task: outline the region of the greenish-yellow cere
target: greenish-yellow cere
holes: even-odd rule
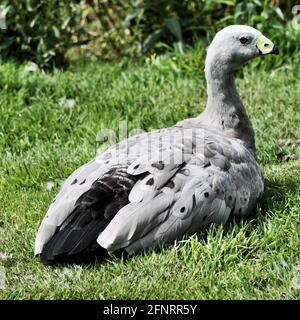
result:
[[[273,49],[274,45],[272,41],[267,38],[263,35],[261,35],[257,38],[256,43],[256,45],[259,50],[260,50],[262,54],[266,54],[270,53]]]

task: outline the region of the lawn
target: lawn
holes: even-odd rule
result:
[[[175,56],[159,60],[152,58],[143,63],[96,63],[74,64],[66,71],[26,74],[23,66],[8,62],[0,64],[0,144],[1,156],[0,179],[0,271],[5,270],[6,284],[0,291],[0,299],[300,299],[300,249],[299,245],[300,215],[299,171],[300,167],[300,114],[299,110],[300,92],[300,64],[284,64],[280,67],[269,68],[273,57],[266,57],[267,64],[252,64],[239,73],[238,82],[239,90],[256,132],[257,154],[265,175],[266,183],[265,195],[258,206],[258,219],[241,224],[211,229],[206,238],[192,237],[160,251],[149,251],[128,261],[115,260],[90,266],[67,266],[51,267],[40,264],[33,254],[34,237],[39,224],[61,183],[73,170],[93,157],[100,146],[96,139],[97,133],[106,128],[118,129],[120,121],[127,121],[128,129],[139,128],[150,130],[175,124],[178,120],[196,115],[202,111],[205,105],[206,95],[202,64],[185,62],[196,60],[195,52],[187,53],[186,61]],[[74,99],[74,107],[65,106],[62,99]]]

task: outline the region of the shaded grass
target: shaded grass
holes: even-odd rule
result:
[[[300,99],[299,68],[289,65],[273,70],[264,70],[263,65],[258,68],[250,65],[239,74],[238,86],[256,132],[258,157],[266,177],[266,192],[258,207],[258,219],[249,222],[211,229],[205,239],[193,237],[180,242],[173,247],[138,255],[127,261],[117,260],[91,266],[62,266],[54,268],[41,265],[33,256],[34,237],[39,224],[51,200],[58,190],[61,183],[75,168],[94,157],[99,144],[96,140],[97,132],[104,128],[113,128],[118,135],[119,121],[127,121],[128,129],[141,128],[146,130],[173,125],[178,120],[196,115],[204,109],[206,95],[203,70],[187,63],[196,61],[195,53],[191,52],[183,59],[179,57],[154,58],[143,64],[90,64],[78,65],[65,72],[56,71],[51,74],[25,74],[23,67],[8,63],[0,66],[0,148],[1,152],[0,191],[0,252],[13,255],[9,259],[0,262],[6,269],[7,279],[5,289],[0,289],[0,298],[9,299],[172,299],[275,299],[300,298],[299,223],[300,218],[299,199],[299,147],[296,141],[300,136],[300,122],[299,103]],[[61,108],[58,100],[63,97],[74,99],[76,103],[74,108]],[[296,143],[278,144],[278,139],[290,139]],[[46,185],[50,181],[54,183],[53,190],[47,190]]]

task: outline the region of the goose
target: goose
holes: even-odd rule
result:
[[[278,48],[259,31],[252,27],[243,25],[229,25],[216,34],[208,48],[205,63],[205,71],[208,98],[205,110],[197,117],[183,120],[171,127],[134,135],[110,147],[96,158],[80,167],[68,177],[58,194],[51,204],[39,227],[35,242],[35,254],[45,264],[68,262],[88,261],[95,258],[99,261],[113,255],[130,256],[151,248],[155,248],[174,243],[178,239],[206,230],[213,224],[217,225],[224,224],[233,219],[242,219],[250,217],[255,213],[255,207],[264,190],[263,174],[257,162],[254,131],[236,88],[234,75],[236,70],[253,58],[270,54],[279,54]]]

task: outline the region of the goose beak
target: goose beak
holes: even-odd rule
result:
[[[277,48],[274,44],[271,54],[275,54],[278,55],[279,53],[279,51],[278,46]]]
[[[256,42],[256,46],[260,55],[275,54],[279,54],[279,50],[273,43],[273,42],[264,36],[262,35],[261,35],[257,38]]]

